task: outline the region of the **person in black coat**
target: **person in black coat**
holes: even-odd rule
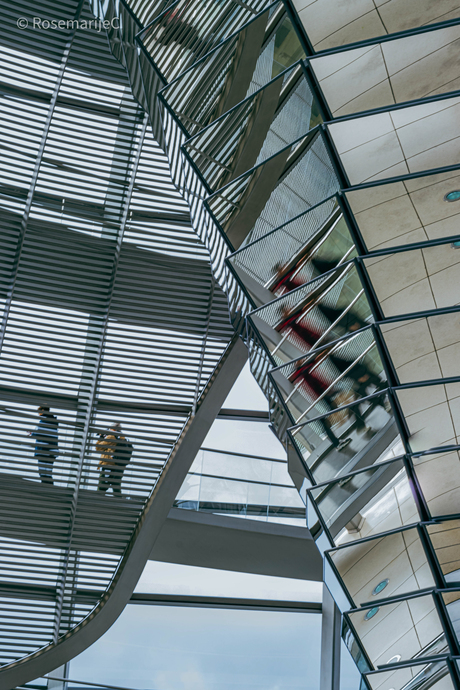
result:
[[[339,319],[335,327],[336,330],[342,331],[342,334],[352,333],[356,331],[369,326],[370,324],[359,316],[357,313],[352,310],[344,311],[344,307],[340,308],[328,306],[321,302],[319,302],[315,305],[327,320],[328,319],[332,324]]]
[[[386,383],[379,378],[363,361],[354,362],[332,353],[328,355],[330,360],[337,368],[342,375],[351,365],[353,367],[347,372],[346,376],[350,378],[354,381],[353,388],[355,392],[360,398],[365,397],[370,394],[368,390],[369,386],[375,386],[375,393],[386,387]],[[385,392],[382,395],[375,399],[373,404],[379,405],[385,410],[387,409],[385,403]]]
[[[35,455],[38,459],[38,470],[42,483],[54,485],[52,474],[54,461],[58,455],[58,421],[56,417],[50,413],[49,407],[41,406],[38,409],[40,420],[34,431],[28,434],[35,438]]]

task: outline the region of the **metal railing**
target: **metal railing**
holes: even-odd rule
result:
[[[286,461],[238,454],[225,451],[202,449],[195,460],[177,497],[174,505],[178,508],[225,515],[231,515],[253,519],[305,526],[305,507],[288,474]]]

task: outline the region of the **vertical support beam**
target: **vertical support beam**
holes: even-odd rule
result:
[[[324,583],[323,588],[322,621],[321,658],[320,681],[320,690],[339,690],[340,686],[340,665],[341,643],[341,613],[328,588]]]
[[[47,690],[67,690],[68,685],[65,680],[55,680],[55,678],[60,678],[64,679],[68,677],[69,673],[69,663],[64,664],[49,674],[54,678],[47,680]]]
[[[64,554],[62,575],[57,588],[57,601],[56,624],[53,639],[55,644],[59,637],[71,627],[72,608],[72,594],[78,567],[78,556],[72,548],[73,534],[79,491],[82,483],[84,462],[90,436],[90,426],[92,421],[97,392],[97,386],[103,355],[104,346],[119,263],[125,227],[128,215],[129,205],[133,191],[135,179],[148,123],[148,117],[144,114],[136,151],[134,152],[132,142],[128,158],[133,156],[132,167],[129,169],[129,160],[124,162],[130,174],[130,180],[123,199],[115,198],[110,200],[110,208],[113,208],[114,218],[119,224],[116,230],[116,248],[113,259],[112,272],[108,289],[106,306],[103,315],[99,318],[99,334],[93,356],[93,369],[88,381],[86,394],[87,402],[80,452],[76,473],[71,506],[67,546]],[[83,394],[80,388],[79,397]]]

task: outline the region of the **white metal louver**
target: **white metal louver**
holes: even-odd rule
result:
[[[0,179],[1,228],[0,281],[0,471],[2,478],[0,510],[0,663],[9,665],[60,639],[88,615],[103,597],[112,580],[172,450],[189,426],[207,384],[233,336],[226,297],[212,276],[208,252],[191,227],[188,207],[171,182],[167,160],[152,135],[148,116],[133,96],[126,69],[113,57],[105,32],[75,27],[64,31],[17,29],[16,18],[95,19],[84,0],[64,2],[18,2],[2,4],[0,88],[2,129]],[[135,448],[123,477],[121,498],[97,492],[100,454],[94,448],[99,433],[117,420]],[[26,435],[37,426],[37,405],[48,405],[59,422],[59,453],[53,468],[54,486],[40,482],[33,439]]]

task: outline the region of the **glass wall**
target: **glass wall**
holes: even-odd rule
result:
[[[128,606],[120,618],[100,640],[70,663],[69,677],[75,679],[130,688],[145,688],[149,690],[232,690],[236,687],[266,688],[275,687],[284,690],[316,690],[319,682],[319,644],[321,620],[319,615],[289,612],[244,610],[209,608],[153,606],[141,604]]]

